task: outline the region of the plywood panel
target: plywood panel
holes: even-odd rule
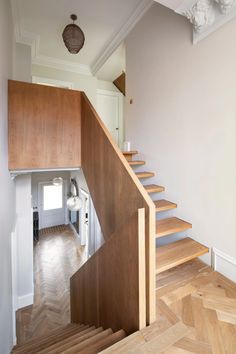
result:
[[[73,168],[81,166],[81,93],[77,91],[14,81],[9,81],[9,170],[63,168]]]
[[[136,212],[125,225],[114,234],[88,261],[71,279],[71,287],[72,301],[71,305],[72,319],[75,323],[94,324],[107,328],[111,327],[115,331],[121,328],[125,330],[127,333],[131,333],[139,328],[143,328],[146,324],[145,281],[145,249],[144,245],[145,237],[143,224],[144,214]],[[142,273],[142,277],[138,276]]]
[[[122,73],[113,83],[123,94],[125,97],[126,93],[126,74],[124,73]]]
[[[145,242],[146,254],[147,304],[148,322],[155,320],[155,206],[145,189],[129,165],[129,163],[113,140],[111,136],[101,120],[84,94],[82,94],[82,116],[81,131],[82,151],[81,155],[82,159],[82,168],[89,187],[94,204],[101,226],[105,240],[106,240],[130,220],[128,219],[140,208],[145,208],[145,227],[146,237]]]

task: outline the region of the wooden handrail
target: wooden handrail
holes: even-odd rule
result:
[[[117,252],[121,255],[126,254],[125,243],[119,245],[123,234],[134,243],[133,248],[138,241],[138,234],[136,229],[134,236],[129,234],[134,232],[133,218],[138,209],[144,209],[145,247],[146,291],[146,322],[149,323],[155,321],[155,208],[154,204],[113,139],[94,109],[84,93],[81,94],[81,157],[83,170],[99,220],[105,240],[105,244],[72,279],[72,292],[74,293],[73,288],[79,290],[83,285],[83,281],[93,281],[88,279],[91,269],[97,269],[91,262],[101,264],[104,254],[109,257],[108,245],[112,248],[112,242],[117,242]],[[79,305],[81,311],[81,303],[78,304],[75,295],[72,298],[72,319],[78,319],[77,315],[73,312],[79,312]],[[103,296],[99,298],[99,309],[107,296],[103,292]],[[127,251],[130,258],[134,256],[131,244]],[[116,281],[115,277],[109,287],[114,286]],[[129,275],[129,269],[120,268]],[[140,276],[138,267],[135,279]],[[81,282],[79,287],[75,284],[78,280]],[[88,303],[93,304],[92,300],[87,299]],[[120,236],[118,230],[123,230]],[[80,291],[77,297],[80,298]],[[122,288],[122,283],[118,285]],[[122,314],[124,310],[120,308]],[[84,277],[80,274],[84,273]],[[109,295],[108,287],[107,291]]]
[[[129,221],[124,225],[115,233],[103,245],[83,266],[71,279],[71,315],[72,322],[100,326],[104,328],[111,328],[116,331],[122,328],[129,334],[146,326],[146,302],[145,279],[145,232],[144,227],[145,213],[145,209],[139,209],[134,215],[130,217]]]

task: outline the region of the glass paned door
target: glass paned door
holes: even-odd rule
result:
[[[53,182],[46,182],[44,183],[40,183],[39,190],[39,224],[41,229],[44,228],[65,224],[65,188],[64,183],[60,186],[56,186],[51,183]]]

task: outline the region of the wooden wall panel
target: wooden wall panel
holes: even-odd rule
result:
[[[9,170],[34,169],[67,168],[81,167],[81,93],[77,91],[14,81],[9,81]]]
[[[129,334],[141,328],[145,327],[146,323],[145,274],[145,237],[144,228],[140,228],[140,224],[144,224],[144,209],[142,213],[137,211],[126,224],[113,235],[109,239],[87,262],[71,279],[71,287],[72,301],[71,305],[72,317],[72,321],[77,323],[92,324],[106,328],[112,328],[114,332],[122,328]],[[140,279],[139,273],[143,274]],[[87,283],[89,278],[90,285]]]
[[[145,223],[146,241],[145,239],[146,257],[147,301],[147,313],[148,323],[155,321],[155,208],[154,204],[113,139],[105,126],[88,100],[85,94],[82,93],[81,139],[82,145],[81,157],[83,170],[93,201],[103,233],[104,237],[106,241],[118,230],[122,227],[137,210],[141,208],[145,208]]]
[[[126,93],[126,74],[123,72],[117,79],[113,81],[113,84],[122,92],[125,97]]]
[[[150,206],[153,207],[153,203],[137,177],[121,152],[113,140],[110,134],[85,96],[83,94],[82,99],[82,166],[83,170],[103,232],[104,238],[107,239],[128,220],[130,216],[140,208],[144,208],[148,217]],[[147,216],[146,223],[150,222]]]

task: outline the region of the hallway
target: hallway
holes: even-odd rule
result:
[[[70,278],[79,268],[84,263],[84,247],[76,248],[76,240],[74,235],[69,226],[59,226],[42,230],[39,238],[39,242],[34,246],[34,287],[35,291],[34,298],[34,304],[17,312],[17,332],[18,344],[23,343],[31,338],[46,334],[58,327],[66,325],[70,322]]]

